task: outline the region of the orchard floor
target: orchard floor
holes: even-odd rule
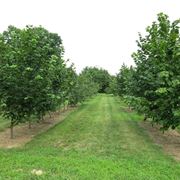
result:
[[[154,125],[153,127],[150,122],[139,122],[140,126],[144,129],[145,129],[148,134],[153,141],[155,143],[161,147],[166,153],[170,155],[175,159],[179,161],[180,161],[180,133],[178,131],[174,130],[169,130],[164,132],[164,133],[158,129],[161,127]]]
[[[14,137],[12,140],[10,137],[10,129],[8,128],[7,127],[9,126],[7,122],[5,120],[7,126],[6,129],[3,125],[4,128],[5,129],[0,132],[0,148],[11,148],[20,147],[24,145],[28,142],[31,141],[34,136],[36,136],[41,133],[46,131],[50,128],[63,121],[68,114],[72,112],[74,108],[69,108],[68,110],[64,111],[51,113],[51,118],[49,115],[45,116],[43,121],[39,123],[35,122],[31,124],[31,128],[29,128],[29,123],[20,124],[20,125],[14,127]],[[1,123],[0,125],[1,126]]]
[[[68,115],[61,123],[56,125],[47,131],[40,134],[35,137],[23,147],[19,148],[5,149],[0,149],[0,180],[9,179],[22,180],[37,179],[53,180],[66,179],[82,179],[87,180],[92,179],[107,180],[111,179],[132,180],[157,180],[161,179],[164,180],[168,179],[176,180],[180,180],[180,162],[176,160],[171,156],[159,145],[153,139],[148,128],[142,125],[139,120],[143,119],[141,116],[129,110],[119,99],[109,95],[98,95],[85,103],[73,112]]]

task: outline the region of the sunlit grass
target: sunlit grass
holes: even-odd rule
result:
[[[138,126],[138,121],[143,118],[134,112],[127,112],[125,104],[112,96],[104,95],[99,95],[86,102],[76,110],[69,115],[63,122],[50,129],[49,131],[39,135],[35,138],[23,148],[19,149],[3,150],[0,151],[0,179],[50,179],[54,180],[61,179],[97,179],[101,180],[112,179],[136,180],[147,179],[178,180],[180,176],[180,164],[164,153],[161,148],[154,144],[143,129]],[[40,177],[31,173],[33,169],[41,169],[43,173]]]

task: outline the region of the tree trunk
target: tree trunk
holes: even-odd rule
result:
[[[148,120],[147,119],[147,117],[146,114],[143,120],[144,121]]]
[[[51,114],[48,110],[49,117],[52,118]]]
[[[32,124],[30,120],[29,121],[29,129],[33,128],[32,127]]]
[[[51,115],[51,112],[48,111],[48,112],[50,119],[52,119],[54,121],[54,116],[53,115]],[[52,113],[53,113],[53,112]]]
[[[132,106],[128,105],[129,110],[131,111],[131,107]]]
[[[59,107],[57,111],[58,111],[59,115],[61,112],[61,107]]]
[[[69,103],[67,101],[67,105],[66,108],[67,106],[66,110],[68,110],[69,107]]]
[[[14,131],[13,133],[14,122],[15,121],[11,120],[10,131],[11,136],[10,134],[11,139],[14,139]]]
[[[41,115],[41,122],[45,123],[44,122],[45,120],[43,115]]]

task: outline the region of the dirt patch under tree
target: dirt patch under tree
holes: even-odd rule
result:
[[[147,122],[141,122],[139,123],[142,128],[145,129],[148,134],[152,139],[155,143],[161,146],[165,152],[172,156],[177,160],[180,161],[180,133],[179,133],[175,130],[170,130],[163,132],[159,130],[159,126],[156,125],[152,126],[150,122],[146,121]]]
[[[28,123],[22,124],[19,125],[14,127],[14,139],[11,139],[10,136],[10,129],[8,128],[3,131],[4,132],[0,132],[0,148],[11,148],[20,147],[24,145],[28,142],[32,140],[33,137],[47,130],[60,122],[64,120],[67,115],[74,110],[74,108],[70,108],[66,111],[62,112],[55,112],[51,114],[51,118],[49,115],[45,116],[44,121],[39,123],[32,123],[31,128],[32,129],[29,129],[29,125]]]

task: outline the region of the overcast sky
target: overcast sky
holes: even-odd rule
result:
[[[150,25],[152,21],[156,20],[157,13],[162,12],[168,14],[171,20],[180,18],[180,0],[1,0],[0,19],[0,32],[4,31],[10,24],[19,27],[23,27],[26,25],[32,25],[36,26],[41,25],[50,31],[58,33],[62,37],[65,50],[65,58],[69,58],[75,65],[78,72],[86,66],[95,66],[105,68],[112,74],[117,73],[123,62],[128,65],[133,65],[133,61],[131,55],[136,49],[136,44],[135,42],[138,38],[138,32],[144,32],[145,28]]]

